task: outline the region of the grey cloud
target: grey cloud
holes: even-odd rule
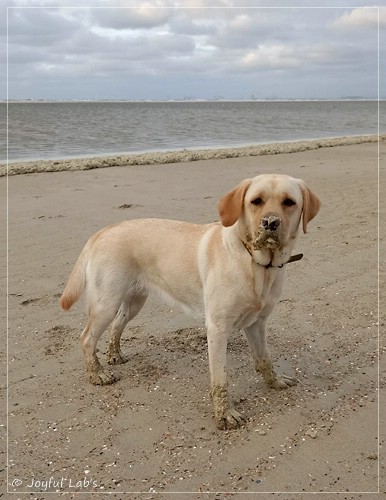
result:
[[[82,25],[75,21],[71,21],[58,15],[58,9],[15,9],[9,9],[8,29],[9,37],[13,45],[42,46],[47,46],[69,38],[82,29]]]
[[[314,91],[330,98],[334,91],[337,97],[348,93],[360,95],[367,82],[371,90],[377,78],[377,32],[368,28],[361,31],[361,36],[354,30],[339,29],[333,22],[348,9],[299,9],[177,9],[119,10],[110,9],[12,9],[9,27],[10,38],[9,51],[10,88],[11,96],[28,97],[43,92],[49,93],[38,97],[58,97],[71,93],[73,99],[78,88],[79,98],[90,93],[89,87],[105,98],[123,97],[126,88],[128,98],[168,98],[186,95],[201,97],[244,97],[253,94],[263,97],[264,92],[285,97],[307,94]],[[167,0],[158,0],[157,6],[167,6]],[[358,91],[345,92],[357,85]],[[201,0],[199,7],[204,7],[208,2]],[[95,0],[99,6],[107,3]]]
[[[186,15],[186,11],[177,10],[174,16],[170,18],[168,24],[171,32],[177,34],[182,34],[198,36],[206,36],[213,35],[217,32],[217,27],[213,23],[209,23],[207,18],[203,19],[194,20],[189,16]]]
[[[172,9],[152,7],[150,5],[146,7],[131,8],[127,7],[110,8],[92,9],[91,18],[94,23],[101,27],[109,28],[117,30],[138,29],[158,27],[164,25],[172,14]]]

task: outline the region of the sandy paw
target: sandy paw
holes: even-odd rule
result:
[[[217,428],[223,430],[235,429],[241,426],[243,422],[243,418],[241,414],[236,411],[230,404],[228,398],[228,393],[226,388],[222,386],[216,386],[212,388],[211,395],[212,395],[215,413],[215,419]]]
[[[117,352],[111,353],[109,351],[108,356],[108,361],[107,359],[108,364],[112,365],[123,364],[127,362],[128,361],[128,357],[122,355],[121,352]]]
[[[244,422],[244,417],[238,412],[233,408],[225,413],[219,416],[216,416],[216,425],[218,429],[223,430],[228,430],[235,429],[241,426]]]
[[[284,389],[292,386],[297,384],[297,379],[293,377],[288,376],[284,374],[279,375],[275,370],[270,360],[263,360],[256,362],[255,369],[256,367],[256,371],[261,373],[267,385],[272,388],[279,389]]]
[[[290,377],[284,374],[283,374],[279,376],[278,376],[269,384],[272,388],[279,389],[285,389],[289,387],[293,386],[297,384],[297,379],[293,377]]]
[[[90,382],[95,385],[108,385],[113,383],[120,379],[119,378],[118,376],[114,374],[109,372],[105,372],[104,370],[100,370],[96,372],[89,372],[89,374]]]

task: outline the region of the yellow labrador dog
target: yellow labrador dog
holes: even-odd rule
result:
[[[97,342],[104,330],[112,323],[108,360],[111,365],[126,362],[120,350],[120,337],[127,323],[136,316],[146,301],[150,290],[154,289],[181,306],[184,311],[191,314],[204,313],[207,331],[211,387],[216,424],[219,429],[235,428],[241,424],[241,416],[232,406],[228,396],[226,366],[227,339],[233,330],[244,329],[254,357],[256,370],[261,373],[268,385],[274,388],[284,388],[294,384],[296,380],[276,372],[272,364],[265,337],[265,324],[280,296],[285,276],[285,264],[290,261],[300,224],[305,232],[309,221],[314,218],[320,207],[319,200],[303,181],[289,176],[267,174],[245,180],[219,200],[218,206],[221,222],[200,225],[177,221],[156,219],[129,220],[104,228],[89,239],[77,261],[61,298],[62,309],[69,310],[86,288],[87,295],[88,322],[81,336],[81,343],[90,380],[95,384],[110,384],[117,378],[103,370],[96,353]]]

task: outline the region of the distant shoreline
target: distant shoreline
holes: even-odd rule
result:
[[[386,135],[367,135],[365,136],[348,136],[333,138],[271,143],[239,147],[211,149],[186,149],[177,151],[151,152],[139,154],[128,154],[114,155],[103,157],[99,156],[95,157],[65,159],[61,160],[43,160],[9,163],[8,168],[6,163],[0,164],[0,176],[50,172],[86,170],[119,166],[163,164],[215,159],[232,158],[300,152],[322,148],[341,146],[382,141],[386,141]]]
[[[201,103],[231,103],[254,102],[258,103],[273,102],[354,102],[369,102],[386,101],[386,97],[358,97],[354,96],[350,97],[333,98],[329,99],[325,98],[311,98],[307,99],[297,98],[256,98],[234,99],[202,99],[198,98],[184,99],[170,99],[166,100],[146,99],[55,99],[51,100],[39,99],[14,99],[4,100],[0,99],[0,104],[32,104],[47,103],[51,104],[72,103],[76,104],[81,103]]]

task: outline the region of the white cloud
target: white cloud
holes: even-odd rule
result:
[[[194,9],[197,12],[202,10],[204,11],[209,8],[210,9],[213,7],[226,7],[233,6],[233,2],[228,0],[178,0],[172,3],[177,7],[190,9]]]
[[[297,57],[296,52],[293,48],[283,45],[261,45],[255,51],[250,51],[241,58],[240,63],[240,67],[247,69],[265,68],[270,69],[282,69],[299,67],[301,63],[300,59]]]
[[[253,26],[253,21],[250,15],[243,14],[242,15],[238,15],[229,23],[229,27],[235,31],[241,31],[245,34],[245,31],[249,31]]]
[[[340,16],[333,22],[333,26],[337,28],[348,28],[352,29],[363,28],[378,28],[378,9],[379,11],[379,23],[380,27],[386,26],[386,8],[382,7],[379,8],[365,7],[363,8],[357,8],[345,13]]]

